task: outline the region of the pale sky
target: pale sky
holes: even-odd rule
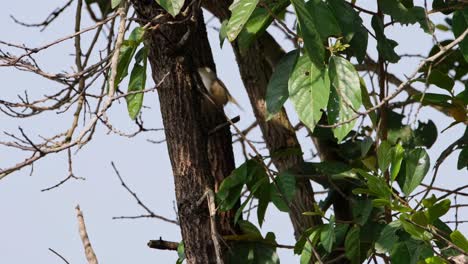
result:
[[[164,132],[152,132],[130,139],[107,133],[107,129],[101,124],[92,142],[73,155],[73,167],[75,176],[86,177],[86,181],[69,181],[59,188],[48,192],[39,191],[55,184],[67,176],[67,152],[48,156],[34,165],[33,175],[29,176],[30,168],[26,168],[0,180],[0,263],[64,263],[47,249],[52,248],[61,254],[71,263],[84,263],[85,258],[78,232],[75,206],[79,203],[83,212],[92,244],[101,263],[174,263],[177,258],[176,252],[154,250],[145,246],[148,240],[161,238],[172,241],[180,241],[181,237],[177,226],[156,219],[112,220],[113,216],[146,214],[121,186],[110,165],[111,160],[115,162],[126,182],[153,211],[168,218],[175,219],[175,213],[173,209],[174,194],[172,174],[165,144],[151,144],[146,139],[159,140],[164,138]],[[37,47],[73,32],[76,3],[43,32],[33,28],[25,28],[14,23],[10,18],[10,13],[25,22],[38,22],[66,1],[32,1],[19,0],[5,2],[0,11],[0,40]],[[245,110],[239,113],[237,108],[229,105],[226,110],[230,116],[241,114],[240,128],[247,127],[253,120],[251,109],[241,81],[231,48],[227,43],[220,50],[217,31],[209,27],[208,32],[219,75]],[[0,68],[0,78],[2,82],[1,98],[12,99],[27,90],[30,97],[37,97],[58,90],[60,86],[29,73],[7,68]],[[38,135],[50,136],[63,131],[70,125],[71,114],[59,115],[52,113],[23,120],[11,119],[0,113],[0,121],[3,131],[17,133],[20,125],[33,140],[38,139]],[[400,43],[397,52],[426,54],[432,45],[431,38],[416,26],[392,31],[392,37]],[[74,62],[72,40],[39,54],[36,58],[46,71],[59,72],[64,69],[71,72]],[[270,206],[262,232],[275,231],[278,243],[293,245],[294,239],[289,217]],[[466,171],[456,171],[457,151],[441,166],[437,185],[449,188],[468,184]],[[143,116],[146,127],[162,128],[157,94],[146,94],[144,104],[152,109],[144,109]],[[129,132],[134,131],[135,127],[127,115],[125,101],[120,104],[114,104],[109,114],[110,122],[121,130]],[[444,133],[429,151],[433,165],[440,152],[462,134],[464,127],[459,125]],[[4,168],[23,160],[24,153],[1,147],[0,152],[0,167]],[[452,121],[431,110],[423,108],[420,115],[421,119],[433,118],[440,132]],[[389,68],[401,77],[415,70],[417,60],[411,58]],[[291,251],[278,249],[282,263],[295,263],[298,259]],[[302,130],[298,133],[306,158],[310,157],[311,143]],[[244,163],[239,146],[235,145],[236,164]],[[293,125],[298,121],[291,106],[287,104]],[[459,210],[460,219],[468,219],[467,210]],[[254,139],[260,139],[258,128],[250,137]],[[84,19],[83,28],[93,24],[90,20]],[[468,229],[466,224],[459,227],[466,235]],[[214,19],[209,25],[219,27],[219,23]],[[281,40],[281,35],[273,29],[274,36]],[[458,203],[468,203],[467,199],[459,198]],[[7,140],[6,136],[2,134],[0,140]],[[212,15],[206,14],[204,19],[209,19]],[[89,38],[92,34],[86,34],[83,39]],[[369,37],[371,46],[376,44]],[[375,48],[371,48],[371,54],[375,54]],[[154,83],[150,80],[149,87]]]

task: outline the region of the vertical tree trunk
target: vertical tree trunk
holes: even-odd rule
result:
[[[197,73],[197,67],[207,66],[214,68],[213,61],[201,10],[194,5],[190,8],[189,17],[178,16],[173,18],[162,10],[154,1],[144,1],[132,0],[133,5],[143,25],[161,14],[166,14],[157,21],[158,27],[148,30],[145,35],[145,44],[149,51],[148,58],[152,67],[153,80],[158,83],[167,73],[171,73],[158,89],[159,98],[166,139],[174,176],[177,204],[182,235],[185,246],[185,252],[188,263],[214,263],[216,258],[210,230],[210,219],[206,200],[197,206],[197,201],[202,197],[207,187],[214,191],[216,182],[220,181],[232,171],[234,164],[230,131],[228,126],[209,137],[208,132],[226,120],[221,109],[210,105],[201,92],[203,85]],[[232,213],[220,215],[218,230],[221,235],[233,230],[231,218]]]
[[[265,98],[268,82],[272,74],[272,65],[276,65],[277,61],[282,56],[270,56],[277,54],[276,49],[273,53],[265,54],[275,47],[265,46],[274,41],[267,32],[265,35],[251,45],[247,51],[241,54],[237,43],[233,42],[232,46],[234,50],[243,82],[249,96],[250,101],[264,138],[268,148],[271,154],[289,148],[294,148],[301,149],[293,127],[290,122],[284,108],[274,117],[270,121],[266,122],[266,109]],[[313,210],[315,201],[313,189],[308,179],[298,178],[296,193],[291,206],[290,216],[295,232],[296,239],[301,234],[303,230],[321,223],[320,217],[303,216],[303,212]],[[221,20],[228,19],[230,15],[229,6],[232,1],[228,0],[207,0],[204,6],[211,12]],[[293,154],[274,159],[273,161],[278,170],[295,169],[303,162],[302,156]],[[230,89],[236,89],[236,87]]]

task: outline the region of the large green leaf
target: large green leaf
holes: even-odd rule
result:
[[[396,178],[400,170],[401,166],[404,156],[404,151],[403,147],[400,143],[396,143],[398,144],[393,148],[392,153],[391,169],[390,171],[391,179],[393,182]]]
[[[293,70],[299,54],[299,50],[293,50],[285,55],[280,61],[276,67],[271,77],[267,88],[266,97],[266,103],[268,115],[267,120],[271,119],[276,113],[280,111],[283,105],[289,96],[288,87],[288,82],[291,74]]]
[[[127,108],[129,115],[131,119],[135,119],[141,110],[143,103],[144,93],[140,92],[145,89],[146,79],[147,57],[147,49],[144,47],[137,53],[136,58],[137,62],[135,64],[131,73],[130,78],[128,89],[128,93],[135,92],[139,92],[141,93],[130,94],[126,96]],[[142,65],[139,63],[142,62]]]
[[[336,237],[335,230],[335,223],[334,216],[331,216],[330,221],[323,229],[320,234],[320,241],[325,250],[330,253],[332,251],[334,242],[335,242]]]
[[[444,215],[449,211],[451,202],[449,199],[445,199],[429,207],[425,213],[429,223],[432,223],[439,218]]]
[[[367,221],[371,213],[373,208],[371,199],[356,199],[353,204],[352,210],[354,221],[355,223],[360,225],[363,226]]]
[[[112,0],[111,3],[111,5],[112,9],[113,9],[119,5],[122,0]]]
[[[220,202],[219,206],[220,210],[224,211],[232,209],[239,200],[243,186],[246,184],[249,185],[250,181],[252,181],[253,176],[257,174],[257,173],[261,173],[258,164],[256,160],[252,159],[247,161],[231,172],[231,174],[222,181],[217,194],[217,198]],[[250,191],[253,192],[253,185],[258,182],[261,177],[257,177],[253,182]]]
[[[312,132],[322,115],[321,109],[326,109],[330,88],[330,83],[326,69],[319,69],[310,60],[308,56],[302,56],[298,60],[290,77],[288,85],[289,95],[298,115],[300,119]]]
[[[410,151],[406,157],[405,162],[405,169],[403,174],[398,176],[398,182],[404,194],[408,196],[412,191],[418,187],[424,178],[429,169],[430,164],[430,160],[428,154],[424,148],[417,148]]]
[[[259,0],[241,0],[232,4],[230,8],[232,12],[232,14],[226,26],[227,37],[231,42],[235,40],[249,19],[258,4]]]
[[[320,34],[315,23],[314,17],[312,15],[307,9],[304,0],[290,0],[293,5],[297,16],[300,29],[303,38],[305,50],[307,51],[307,54],[315,66],[320,69],[324,67],[325,49],[323,43],[324,40],[320,37]]]
[[[306,7],[314,20],[314,24],[315,24],[318,32],[320,33],[321,39],[325,41],[329,36],[338,36],[341,32],[338,22],[330,9],[324,1],[318,0],[311,0],[306,3]]]
[[[381,171],[381,172],[385,172],[390,165],[392,158],[392,147],[390,143],[386,140],[385,140],[380,143],[380,144],[377,150],[378,164]]]
[[[453,24],[452,29],[455,36],[456,37],[460,36],[468,27],[468,7],[466,7],[462,10],[459,10],[455,12],[454,11],[453,20]],[[466,36],[463,41],[459,43],[460,50],[463,55],[463,56],[468,63],[468,39]]]
[[[182,8],[184,4],[185,0],[155,0],[156,2],[170,14],[175,17],[179,13]]]
[[[379,55],[389,62],[393,63],[397,63],[401,57],[396,54],[394,50],[398,43],[392,39],[388,39],[384,33],[384,25],[380,17],[374,15],[372,18],[371,24],[375,32],[375,33],[377,40],[377,49],[379,53]]]
[[[294,197],[296,190],[296,180],[295,175],[288,171],[284,171],[279,174],[275,179],[275,183],[271,183],[270,192],[271,200],[280,211],[287,212],[289,211],[289,205],[292,201]]]
[[[264,33],[273,20],[271,13],[278,16],[285,11],[290,4],[290,0],[280,0],[276,1],[267,1],[263,3],[268,6],[269,10],[262,6],[257,6],[248,20],[243,29],[239,34],[237,38],[237,42],[242,53],[246,51],[250,44],[262,34]]]
[[[394,244],[398,241],[398,237],[396,233],[401,227],[401,223],[398,219],[386,225],[381,232],[379,237],[375,244],[375,248],[377,253],[385,254],[390,252],[394,246]]]
[[[466,252],[468,252],[468,241],[466,238],[460,231],[456,230],[450,234],[450,237],[453,243],[460,248]]]
[[[437,69],[433,69],[430,74],[427,80],[429,84],[433,84],[450,92],[452,91],[454,84],[454,80],[446,73],[444,73]]]
[[[368,33],[366,29],[362,24],[362,20],[358,12],[355,11],[346,1],[342,0],[329,0],[327,2],[339,25],[344,37],[345,42],[350,44],[349,50],[353,51],[357,59],[361,64],[366,54],[368,39]]]
[[[127,40],[124,40],[120,49],[117,67],[117,72],[115,80],[115,89],[119,85],[122,80],[128,75],[128,71],[129,65],[138,47],[143,40],[143,38],[145,31],[142,27],[136,27],[129,36]]]
[[[356,115],[355,111],[358,111],[362,104],[361,92],[359,76],[354,67],[348,60],[338,56],[331,56],[329,64],[329,75],[332,86],[330,98],[328,104],[328,120],[330,124],[340,123],[348,120]],[[339,142],[351,131],[355,124],[356,120],[343,124],[333,129],[334,134],[338,141]]]
[[[426,15],[424,8],[420,7],[407,7],[399,0],[378,0],[379,6],[383,13],[390,15],[394,20],[402,24],[410,24],[419,23],[422,29],[428,33],[430,32],[429,18]]]
[[[360,263],[360,229],[359,225],[351,228],[351,230],[347,233],[345,241],[345,256],[350,260],[352,264],[355,264]]]

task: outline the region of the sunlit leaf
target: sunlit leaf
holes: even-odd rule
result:
[[[131,73],[130,78],[128,89],[127,93],[131,93],[126,96],[127,107],[129,115],[131,119],[135,119],[139,113],[142,107],[143,103],[144,93],[141,92],[145,89],[146,81],[147,56],[147,51],[144,46],[138,53],[143,53],[142,54],[140,59],[137,53],[136,57],[137,61],[134,66]],[[139,64],[138,59],[142,61],[142,65]],[[135,93],[139,92],[141,93]]]
[[[236,2],[230,7],[232,14],[228,22],[226,27],[227,37],[231,42],[235,40],[249,19],[258,4],[259,0],[241,0]]]
[[[185,0],[155,0],[156,2],[170,14],[175,17],[179,13],[183,6]]]
[[[111,3],[111,5],[112,9],[116,8],[121,2],[123,0],[112,0]]]
[[[468,252],[468,241],[466,238],[460,231],[456,230],[450,234],[451,241],[457,246],[466,252]]]
[[[359,76],[354,67],[348,60],[338,56],[331,56],[329,64],[329,70],[330,80],[332,85],[330,98],[328,104],[328,120],[330,124],[333,124],[343,122],[347,122],[333,129],[334,134],[338,141],[339,142],[351,131],[355,124],[356,120],[348,122],[348,121],[356,115],[355,111],[358,111],[362,104],[361,92]]]
[[[290,77],[288,87],[289,91],[289,95],[298,115],[300,119],[312,132],[322,115],[321,109],[326,109],[330,88],[330,83],[326,69],[318,69],[310,60],[308,56],[302,56],[298,60]]]

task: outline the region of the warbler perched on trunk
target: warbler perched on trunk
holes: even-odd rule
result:
[[[222,107],[229,102],[233,103],[241,109],[243,109],[231,95],[227,89],[224,83],[219,79],[214,71],[208,67],[201,67],[197,69],[203,83],[209,94],[214,103],[220,107]]]

